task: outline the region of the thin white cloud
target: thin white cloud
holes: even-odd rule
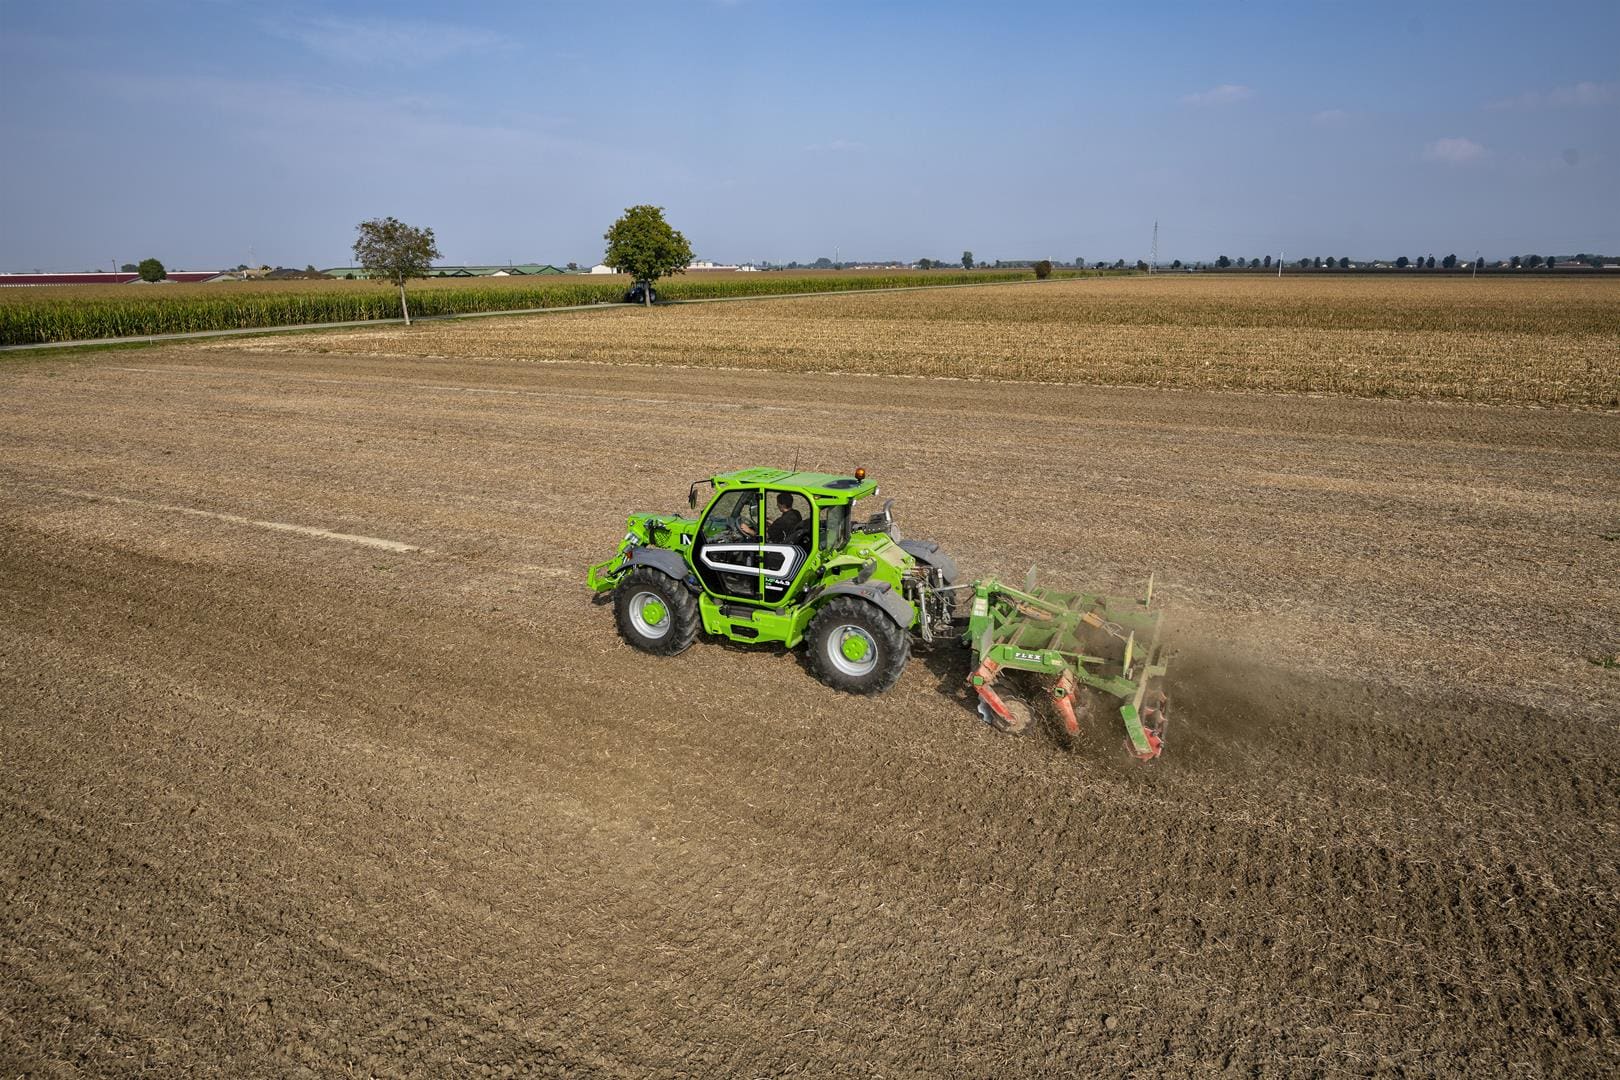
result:
[[[1331,109],[1317,112],[1312,116],[1310,121],[1313,126],[1322,127],[1336,127],[1343,126],[1350,118],[1350,113],[1341,109]]]
[[[1474,162],[1482,158],[1486,152],[1485,147],[1465,137],[1445,137],[1427,144],[1423,153],[1424,159],[1455,165],[1461,165]]]
[[[510,163],[528,167],[542,153],[582,161],[604,161],[612,165],[645,167],[645,156],[567,135],[565,121],[540,114],[508,113],[473,124],[455,118],[446,101],[432,96],[372,93],[329,85],[180,76],[118,76],[105,83],[127,99],[190,111],[200,118],[207,117],[235,143],[269,149],[272,157],[367,161],[380,172],[421,172],[422,161],[462,162],[476,159],[495,171]]]
[[[340,16],[320,16],[303,19],[278,21],[266,26],[274,34],[297,42],[318,55],[343,65],[410,67],[430,66],[459,56],[511,47],[511,40],[492,31],[443,23],[375,18],[348,18]]]
[[[810,153],[835,153],[855,151],[864,149],[865,144],[859,141],[837,138],[824,143],[811,144],[804,147],[804,151]]]
[[[1184,104],[1196,106],[1209,106],[1233,104],[1252,98],[1254,94],[1253,89],[1245,85],[1233,84],[1221,84],[1211,89],[1186,95],[1181,99]]]
[[[1493,102],[1487,107],[1493,110],[1527,111],[1548,108],[1590,107],[1620,104],[1620,83],[1609,82],[1582,81],[1574,84],[1558,87],[1545,91],[1531,91],[1514,97]]]

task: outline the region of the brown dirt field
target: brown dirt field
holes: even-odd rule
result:
[[[248,346],[149,349],[6,364],[0,380],[0,1072],[9,1075],[574,1076],[1599,1075],[1619,1070],[1620,671],[1593,663],[1620,651],[1620,416],[1356,400],[328,353],[308,338]],[[1034,559],[1054,578],[1126,587],[1155,568],[1180,630],[1170,748],[1151,768],[1127,762],[1116,729],[1099,725],[1075,748],[994,735],[968,707],[959,650],[918,657],[889,696],[853,700],[815,684],[795,655],[703,644],[667,662],[628,650],[582,586],[584,565],[610,552],[629,509],[678,509],[694,476],[798,455],[807,466],[872,469],[908,533],[942,540],[972,574],[1018,574]],[[408,553],[254,525],[280,522],[412,544]]]

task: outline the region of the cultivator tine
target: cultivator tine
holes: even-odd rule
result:
[[[1053,700],[1062,720],[1066,732],[1071,737],[1079,735],[1079,725],[1074,704],[1074,700],[1077,690],[1077,684],[1073,671],[1066,668],[1060,676],[1052,691]]]
[[[985,722],[1002,731],[1015,731],[1019,729],[1019,724],[1005,703],[991,686],[1000,670],[1000,665],[990,658],[986,658],[973,673],[971,680],[980,699],[979,713]]]
[[[1145,762],[1155,760],[1162,753],[1168,721],[1168,697],[1160,691],[1154,699],[1154,705],[1139,707],[1138,703],[1128,703],[1120,708],[1120,713],[1125,722],[1128,736],[1125,747],[1139,760]]]

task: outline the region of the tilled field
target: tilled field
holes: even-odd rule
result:
[[[1117,1074],[1599,1075],[1617,1070],[1620,670],[1601,664],[1620,651],[1620,418],[1607,414],[1121,389],[319,354],[288,338],[276,353],[232,347],[142,350],[12,364],[0,376],[0,1072],[48,1075],[290,1075],[1011,1076]],[[808,467],[873,470],[908,533],[942,540],[972,574],[1020,575],[1031,560],[1051,579],[1127,589],[1155,569],[1179,631],[1170,750],[1151,768],[1127,762],[1114,726],[1098,726],[1077,746],[995,736],[968,707],[961,651],[920,655],[890,696],[849,699],[812,682],[796,655],[706,644],[667,662],[627,650],[582,585],[584,565],[611,552],[628,509],[681,509],[688,480],[722,468],[797,458]]]

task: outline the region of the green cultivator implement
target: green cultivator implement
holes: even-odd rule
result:
[[[1165,673],[1159,636],[1161,613],[1151,610],[1152,582],[1150,577],[1146,596],[1138,601],[1123,601],[1096,595],[1063,593],[1037,586],[1033,567],[1021,590],[990,580],[976,582],[966,636],[977,664],[970,679],[979,696],[981,717],[1003,731],[1026,731],[1033,715],[1022,699],[1002,696],[992,687],[1001,671],[1026,671],[1051,678],[1049,693],[1067,734],[1076,736],[1088,696],[1117,699],[1133,755],[1150,761],[1161,753],[1167,720],[1167,697],[1153,682]]]
[[[828,686],[854,693],[882,693],[897,681],[914,644],[961,640],[974,652],[970,682],[979,697],[981,717],[1001,731],[1031,730],[1036,713],[1024,698],[995,683],[1006,672],[1045,678],[1054,713],[1065,733],[1075,736],[1092,700],[1117,701],[1132,754],[1145,761],[1157,757],[1163,747],[1167,701],[1157,682],[1164,673],[1159,613],[1152,609],[1152,582],[1140,601],[1038,587],[1033,569],[1021,590],[993,580],[959,584],[956,563],[933,543],[900,537],[888,503],[862,523],[851,519],[856,501],[879,493],[862,469],[850,476],[755,468],[715,476],[691,484],[687,504],[696,513],[703,485],[711,491],[696,517],[633,513],[615,555],[589,568],[589,587],[612,595],[619,631],[629,643],[652,654],[673,655],[688,648],[700,631],[734,641],[808,645],[811,668]]]

